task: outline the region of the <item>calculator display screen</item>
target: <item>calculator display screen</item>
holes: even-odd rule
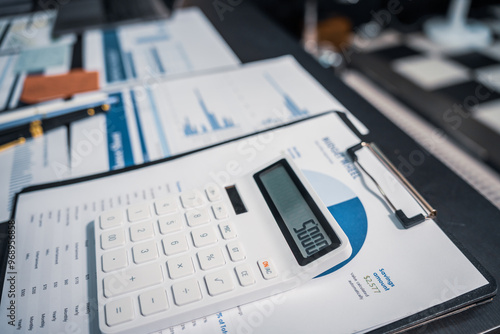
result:
[[[283,159],[258,173],[254,176],[273,214],[296,258],[301,265],[307,264],[316,258],[339,246],[340,242],[338,238],[312,198],[286,161]]]

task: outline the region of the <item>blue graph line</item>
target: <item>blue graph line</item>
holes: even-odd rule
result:
[[[277,92],[283,97],[285,101],[285,105],[292,115],[292,117],[302,117],[307,115],[310,113],[305,109],[301,110],[296,104],[277,83],[272,77],[269,73],[265,72],[264,76],[266,79]]]
[[[206,106],[206,105],[198,90],[194,90],[194,94],[195,94],[198,100],[198,102],[203,111],[203,112],[208,120],[210,125],[214,131],[221,129],[221,127],[218,122],[218,121],[213,113],[210,113]]]

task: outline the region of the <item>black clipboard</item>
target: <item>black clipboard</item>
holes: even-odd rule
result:
[[[371,333],[396,333],[419,327],[429,323],[435,320],[456,314],[471,308],[491,301],[493,297],[497,294],[497,284],[495,279],[469,252],[453,235],[451,232],[444,229],[438,225],[438,226],[454,244],[475,267],[488,282],[488,284],[470,292],[407,317],[368,332]],[[346,153],[350,158],[361,170],[365,176],[367,176],[378,186],[376,179],[368,172],[364,168],[360,163],[356,155],[356,151],[366,146],[386,167],[397,179],[399,179],[427,214],[426,216],[421,215],[412,217],[407,217],[402,210],[395,208],[386,194],[379,188],[382,198],[394,211],[396,218],[400,221],[404,228],[410,228],[422,222],[426,219],[437,219],[437,212],[385,156],[378,146],[372,142],[370,136],[361,134],[344,113],[337,113],[344,122],[360,139],[360,143],[348,149]]]
[[[395,333],[414,328],[444,317],[449,316],[490,301],[497,294],[497,284],[493,276],[458,242],[449,231],[439,227],[487,281],[486,285],[452,299],[371,331],[369,333]],[[360,145],[370,142],[370,135],[365,135],[361,133],[349,119],[345,113],[332,111],[326,112],[292,122],[242,136],[194,150],[154,161],[127,167],[119,170],[115,170],[78,178],[28,187],[16,194],[10,220],[14,220],[16,210],[19,196],[26,193],[41,190],[88,181],[113,175],[119,174],[153,165],[159,164],[177,159],[229,143],[299,123],[322,117],[326,115],[336,114],[360,140]],[[7,256],[6,247],[2,247],[0,251],[5,253],[0,255],[2,260],[0,278],[4,281],[7,270]],[[0,224],[0,238],[8,237],[8,222]],[[426,219],[432,219],[436,218],[436,212],[432,212]],[[348,152],[349,150],[344,153],[354,159],[353,155]],[[1,244],[5,242],[0,239]],[[355,151],[353,146],[351,151]]]

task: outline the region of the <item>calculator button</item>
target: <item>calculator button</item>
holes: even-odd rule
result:
[[[227,208],[223,203],[219,203],[212,206],[212,210],[214,214],[215,218],[219,220],[224,219],[228,217],[228,212]]]
[[[210,185],[205,188],[205,192],[210,202],[211,201],[212,202],[217,201],[222,199],[221,191],[220,191],[219,187],[218,187],[214,185]]]
[[[191,191],[184,193],[180,196],[182,204],[184,208],[191,208],[195,207],[200,206],[205,203],[204,202],[203,197],[199,191]]]
[[[179,231],[181,230],[184,224],[184,220],[182,216],[178,214],[174,215],[170,215],[158,218],[158,222],[159,230],[161,234],[166,234],[174,232]]]
[[[211,226],[207,226],[205,227],[199,228],[192,231],[191,233],[194,245],[197,247],[201,247],[212,244],[216,243],[218,241],[216,233],[213,227]]]
[[[163,215],[173,213],[177,211],[177,205],[176,200],[177,199],[172,196],[168,196],[170,197],[166,197],[160,198],[154,201],[155,210],[158,215]]]
[[[211,296],[215,296],[223,293],[228,292],[234,289],[234,283],[230,271],[226,270],[222,270],[217,272],[209,274],[205,276],[205,280],[208,290],[208,291]]]
[[[157,250],[156,243],[155,241],[149,241],[134,246],[132,249],[133,259],[134,257],[134,262],[138,264],[153,260],[157,258],[158,258],[158,254]]]
[[[221,248],[217,246],[201,251],[197,254],[201,269],[207,270],[225,265],[225,260],[223,256]]]
[[[130,228],[130,236],[132,241],[135,242],[151,238],[154,236],[154,232],[151,220],[146,222],[143,222],[135,224],[134,224]]]
[[[162,240],[162,241],[164,252],[167,255],[172,255],[187,251],[189,246],[188,245],[185,235],[181,234],[176,234],[178,235],[174,235],[166,237]]]
[[[116,300],[110,302],[105,305],[105,312],[106,322],[108,326],[114,326],[126,322],[133,320],[134,317],[133,302],[131,297],[127,297]]]
[[[236,237],[237,235],[236,230],[234,226],[231,222],[225,222],[220,224],[219,223],[219,228],[222,235],[224,239],[232,239]]]
[[[262,276],[266,279],[271,279],[277,277],[278,272],[272,261],[269,259],[262,259],[258,261],[258,265],[262,274]]]
[[[208,211],[209,210],[205,207],[203,208],[190,210],[186,212],[186,218],[189,226],[193,227],[207,223],[210,221],[210,217]]]
[[[100,217],[100,227],[103,229],[108,229],[108,228],[120,226],[123,222],[123,216],[122,212],[118,210],[113,210],[115,211],[110,211],[102,214]]]
[[[240,242],[238,241],[229,242],[226,246],[229,253],[230,257],[233,262],[244,260],[246,257],[246,255],[242,246]]]
[[[201,291],[197,279],[190,279],[185,281],[173,284],[172,289],[173,294],[175,303],[180,306],[188,304],[202,299]]]
[[[136,267],[124,271],[118,272],[105,276],[103,280],[104,292],[105,297],[109,298],[129,292],[138,290],[161,283],[163,280],[163,276],[160,265],[156,263],[149,264]]]
[[[103,254],[101,258],[102,262],[102,268],[104,272],[108,272],[124,268],[128,265],[127,255],[126,250],[122,248],[112,251]]]
[[[166,292],[162,287],[140,294],[139,297],[139,302],[142,315],[146,316],[167,310],[169,307],[167,299]]]
[[[141,220],[146,219],[151,217],[150,212],[149,205],[146,203],[138,203],[140,204],[135,204],[128,207],[127,212],[128,218],[130,222],[135,222]]]
[[[115,230],[106,231],[101,234],[101,248],[105,250],[113,248],[124,245],[125,243],[125,234],[123,229],[113,229]]]
[[[181,256],[167,261],[167,265],[169,273],[170,278],[175,279],[191,275],[195,272],[194,267],[190,255]]]
[[[251,269],[248,265],[240,265],[236,267],[235,266],[235,270],[239,281],[241,286],[247,286],[251,285],[255,283],[255,281],[252,270]]]

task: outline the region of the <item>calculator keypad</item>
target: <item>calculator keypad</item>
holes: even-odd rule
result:
[[[180,306],[188,304],[202,299],[202,294],[197,280],[193,278],[193,279],[186,280],[172,285],[172,290],[175,302],[175,304]]]
[[[142,315],[146,316],[157,313],[162,311],[166,311],[169,307],[165,290],[163,287],[161,287],[139,294],[139,302]]]
[[[193,227],[208,223],[211,219],[207,207],[204,207],[200,208],[192,209],[188,211],[185,214],[187,222],[189,226]]]
[[[122,212],[118,210],[112,210],[114,211],[109,211],[105,213],[100,216],[100,225],[102,229],[106,229],[119,226],[123,223],[124,220]]]
[[[215,296],[233,290],[235,287],[231,273],[227,270],[222,270],[217,272],[209,274],[205,276],[205,281],[207,285],[209,294],[212,296]]]
[[[169,260],[168,259],[167,264],[169,275],[171,279],[176,279],[180,278],[194,274],[195,270],[191,258],[188,254],[184,256],[177,257]]]
[[[143,222],[135,224],[129,229],[130,231],[130,237],[133,242],[135,242],[148,239],[154,237],[154,232],[153,228],[152,223],[151,221],[145,221],[147,222]]]
[[[246,257],[242,244],[238,241],[234,241],[227,244],[226,247],[232,261],[235,262],[244,260]]]
[[[228,240],[231,239],[236,238],[237,236],[236,230],[234,226],[231,222],[227,221],[223,223],[221,223],[219,224],[219,228],[222,235],[224,239]]]
[[[163,238],[162,241],[163,247],[165,255],[169,256],[184,252],[188,250],[189,248],[186,238],[187,237],[183,234],[176,234]]]
[[[108,326],[112,326],[133,320],[134,316],[133,303],[132,298],[127,297],[112,301],[106,304],[105,307],[106,322]]]
[[[135,291],[164,282],[163,281],[163,275],[160,267],[158,263],[153,263],[125,270],[116,275],[112,274],[104,277],[103,282],[105,297],[112,297],[127,293],[128,292]]]
[[[181,215],[179,214],[175,214],[177,215],[172,215],[160,217],[158,218],[158,222],[159,230],[161,234],[167,234],[179,231],[183,228],[184,221]]]
[[[138,203],[140,204],[135,204],[128,207],[127,212],[128,218],[130,222],[134,222],[149,218],[150,218],[150,214],[149,205],[146,203]]]
[[[127,267],[128,263],[127,254],[124,248],[119,249],[115,250],[103,254],[102,259],[102,270],[105,272],[109,272]]]
[[[173,213],[175,213],[177,210],[176,198],[172,196],[168,197],[166,197],[155,200],[154,204],[157,215],[163,215]]]
[[[105,250],[125,245],[125,234],[123,230],[121,229],[114,229],[112,230],[103,232],[101,235],[101,247]]]
[[[136,316],[145,317],[162,312],[168,312],[173,306],[178,307],[252,285],[256,283],[255,272],[260,271],[265,279],[275,278],[278,272],[270,259],[264,259],[256,263],[248,263],[244,246],[238,238],[237,228],[230,218],[229,205],[223,201],[221,190],[216,185],[207,187],[204,191],[196,190],[157,199],[149,203],[142,203],[131,205],[123,211],[115,210],[104,213],[99,217],[100,247],[104,251],[101,257],[102,283],[104,297],[109,298],[136,291],[135,297],[126,296],[108,301],[105,305],[104,312],[107,326],[113,326],[133,320]],[[134,314],[134,297],[139,306],[140,314]],[[194,273],[203,273],[202,278],[194,277]],[[173,296],[173,302],[168,299],[169,292]]]
[[[142,243],[136,245],[132,247],[132,252],[134,260],[134,262],[138,264],[150,261],[155,259],[158,258],[158,254],[156,244],[154,241],[150,241]]]
[[[220,189],[217,186],[213,185],[209,185],[205,190],[205,192],[210,202],[213,202],[218,201],[222,199],[222,197]]]
[[[240,265],[236,267],[235,268],[236,273],[239,281],[242,286],[247,286],[251,285],[255,283],[255,279],[251,268],[249,265],[243,264],[245,265]]]
[[[202,270],[208,270],[222,266],[226,263],[223,255],[222,250],[219,246],[216,246],[211,248],[200,251],[197,254],[198,259],[200,266]]]
[[[215,244],[218,240],[216,233],[216,232],[212,226],[207,226],[199,228],[198,228],[192,231],[191,233],[193,241],[194,246],[197,247],[201,247],[213,244]]]

